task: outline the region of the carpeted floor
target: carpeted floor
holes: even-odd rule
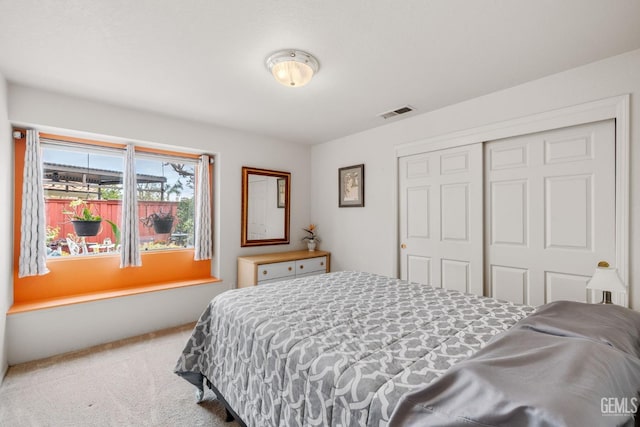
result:
[[[94,347],[90,349],[11,367],[0,387],[0,426],[168,426],[192,426],[237,427],[236,423],[225,423],[224,409],[211,392],[207,391],[205,402],[195,404],[195,388],[173,373],[174,365],[194,325],[186,325],[181,327]]]

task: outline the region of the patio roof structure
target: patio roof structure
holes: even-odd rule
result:
[[[91,194],[96,194],[98,199],[101,199],[101,190],[106,187],[113,187],[122,183],[123,176],[123,172],[101,169],[83,167],[46,162],[43,164],[44,188],[48,194],[63,195],[76,193]],[[144,191],[151,192],[159,192],[162,200],[164,195],[167,178],[163,176],[150,175],[144,174],[136,174],[138,186],[153,184],[158,184],[158,188],[145,188]]]

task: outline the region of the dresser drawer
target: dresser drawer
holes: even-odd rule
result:
[[[327,261],[325,256],[317,257],[295,261],[295,266],[296,276],[307,275],[305,274],[314,273],[318,274],[321,273],[326,272],[326,267]]]
[[[262,264],[257,266],[257,277],[258,283],[268,280],[280,279],[284,279],[289,277],[293,278],[295,275],[296,269],[295,261],[284,262],[267,264]]]
[[[237,287],[241,288],[292,279],[309,275],[322,274],[330,271],[331,255],[329,252],[320,250],[313,252],[305,250],[262,254],[238,257],[238,268]]]

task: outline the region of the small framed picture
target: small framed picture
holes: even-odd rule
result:
[[[285,179],[283,178],[278,178],[277,181],[277,207],[280,208],[284,208],[285,206],[285,191],[286,186]]]
[[[364,164],[357,165],[339,168],[339,182],[339,207],[364,207]]]

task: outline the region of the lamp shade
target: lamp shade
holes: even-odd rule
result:
[[[277,52],[268,57],[266,61],[267,68],[271,71],[277,82],[289,87],[300,87],[307,84],[318,70],[319,66],[317,59],[307,52],[292,49]]]
[[[613,267],[609,267],[607,263],[600,263],[596,269],[591,279],[587,285],[587,289],[615,292],[626,292],[626,287],[617,272],[617,269]]]

